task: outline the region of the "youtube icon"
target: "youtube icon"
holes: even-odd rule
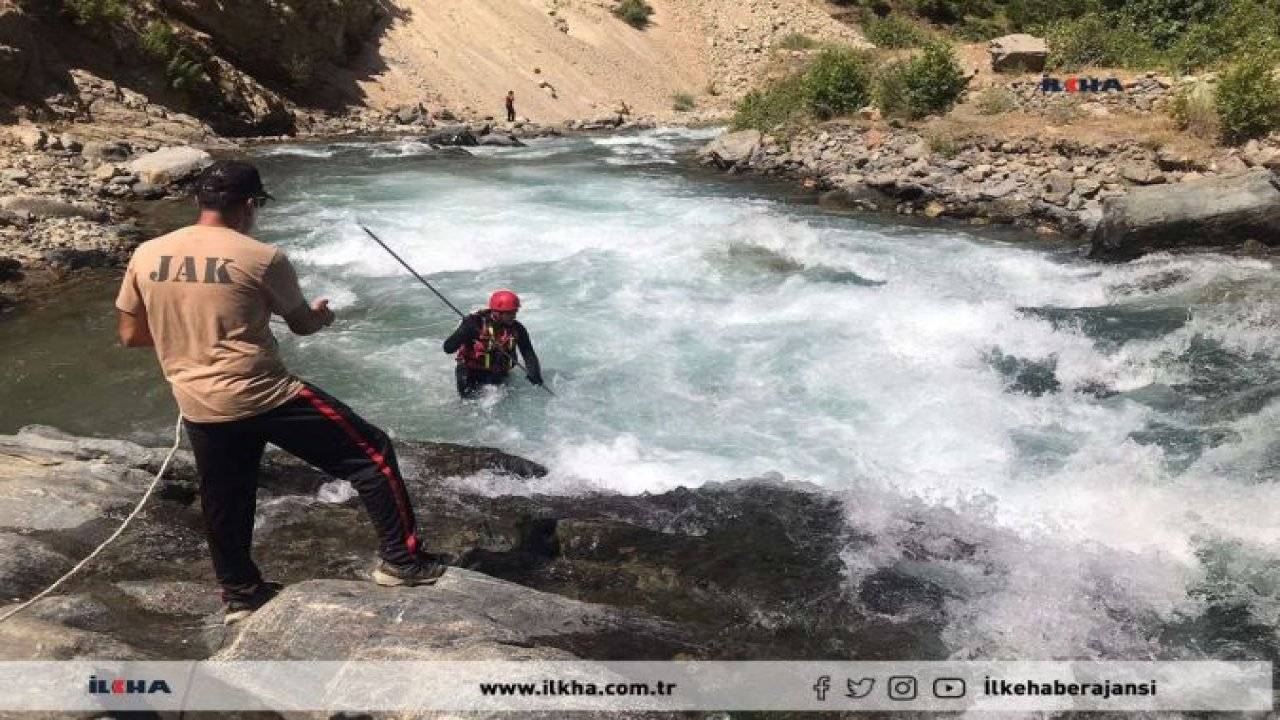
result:
[[[939,678],[934,680],[933,687],[933,693],[935,697],[943,699],[952,699],[965,697],[966,691],[966,684],[964,680],[960,678]]]

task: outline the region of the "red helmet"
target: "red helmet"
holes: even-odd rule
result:
[[[493,293],[489,301],[489,309],[500,312],[514,312],[518,310],[520,306],[520,302],[518,297],[513,291],[502,289]]]

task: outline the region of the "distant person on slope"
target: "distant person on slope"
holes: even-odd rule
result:
[[[505,99],[505,104],[508,122],[516,122],[515,99],[515,94],[513,90],[509,90]]]
[[[443,351],[457,354],[456,375],[457,391],[463,399],[473,396],[481,385],[504,383],[511,369],[515,368],[517,348],[527,367],[527,380],[536,385],[543,385],[539,360],[534,351],[526,328],[514,319],[520,306],[519,297],[513,292],[505,289],[494,292],[490,299],[488,308],[478,310],[465,317],[451,336],[443,342]]]
[[[306,302],[291,263],[280,250],[250,237],[260,211],[269,198],[256,167],[240,162],[218,161],[197,179],[196,192],[199,214],[195,224],[141,244],[131,258],[116,301],[119,337],[126,347],[153,347],[180,409],[199,473],[201,508],[216,578],[221,586],[227,625],[244,619],[275,596],[282,586],[265,581],[251,556],[259,465],[268,442],[333,476],[348,480],[359,494],[380,539],[380,561],[372,575],[379,585],[432,585],[445,568],[422,550],[410,499],[389,436],[316,386],[297,378],[286,370],[268,322],[272,315],[282,316],[293,333],[308,336],[330,325],[335,317],[326,300]]]

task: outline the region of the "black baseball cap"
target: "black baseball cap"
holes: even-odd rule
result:
[[[243,162],[222,160],[214,162],[203,171],[197,179],[195,185],[195,194],[201,198],[214,198],[221,196],[229,198],[274,198],[264,188],[259,171],[252,165]]]

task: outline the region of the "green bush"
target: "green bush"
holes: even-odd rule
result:
[[[696,103],[694,97],[687,93],[678,93],[673,96],[673,101],[672,106],[673,110],[680,112],[687,112],[696,109]]]
[[[807,110],[817,118],[823,120],[855,111],[867,105],[870,99],[871,75],[871,65],[866,55],[860,51],[844,48],[829,48],[822,51],[805,72],[803,76],[804,97]]]
[[[1218,119],[1213,88],[1209,83],[1201,81],[1180,87],[1174,96],[1170,109],[1171,116],[1178,128],[1200,138],[1208,139],[1218,135]]]
[[[62,0],[65,10],[76,24],[86,26],[110,23],[119,20],[126,15],[126,4],[120,0]]]
[[[882,68],[878,74],[875,93],[877,105],[886,116],[916,119],[932,114],[946,113],[954,106],[967,86],[968,81],[952,49],[946,44],[934,43],[924,47],[921,52],[908,61],[892,63]]]
[[[751,91],[735,104],[735,114],[731,122],[733,129],[756,129],[763,133],[786,134],[803,120],[806,114],[804,73],[797,73],[771,82],[762,89]]]
[[[792,33],[782,38],[778,43],[779,48],[790,50],[805,50],[814,48],[818,46],[818,42],[814,39],[806,35],[799,33]]]
[[[1191,26],[1168,50],[1169,66],[1180,72],[1189,72],[1198,69],[1216,67],[1227,64],[1231,59],[1243,55],[1280,50],[1280,3],[1264,3],[1253,0],[1236,0],[1211,22]]]
[[[164,59],[171,58],[177,51],[177,38],[171,27],[165,22],[154,20],[149,22],[144,30],[139,36],[139,46],[145,54],[156,59]]]
[[[1005,14],[1014,30],[1041,33],[1059,20],[1083,17],[1084,15],[1102,10],[1097,0],[1009,0],[1005,8]]]
[[[1011,112],[1017,109],[1017,102],[1012,92],[1004,87],[989,87],[980,92],[974,100],[977,111],[983,115],[997,115]]]
[[[878,47],[890,49],[915,48],[925,44],[930,38],[929,34],[917,24],[900,15],[891,14],[883,19],[870,19],[863,24],[863,32],[867,39]]]
[[[1125,25],[1117,24],[1116,18],[1094,13],[1077,18],[1058,20],[1047,29],[1046,38],[1050,51],[1048,67],[1058,70],[1073,70],[1090,66],[1113,67],[1147,67],[1156,64],[1157,59],[1148,39],[1141,33]]]
[[[1221,137],[1226,142],[1235,144],[1264,135],[1273,130],[1280,129],[1280,82],[1274,75],[1275,57],[1267,54],[1258,54],[1246,58],[1232,67],[1222,75],[1216,94],[1214,103],[1220,126]]]
[[[170,60],[165,68],[170,85],[173,89],[185,92],[191,92],[206,81],[207,77],[200,62],[184,49],[179,49]]]
[[[649,24],[649,20],[654,10],[645,0],[620,0],[618,4],[613,10],[613,14],[628,24],[638,29],[644,29]]]

